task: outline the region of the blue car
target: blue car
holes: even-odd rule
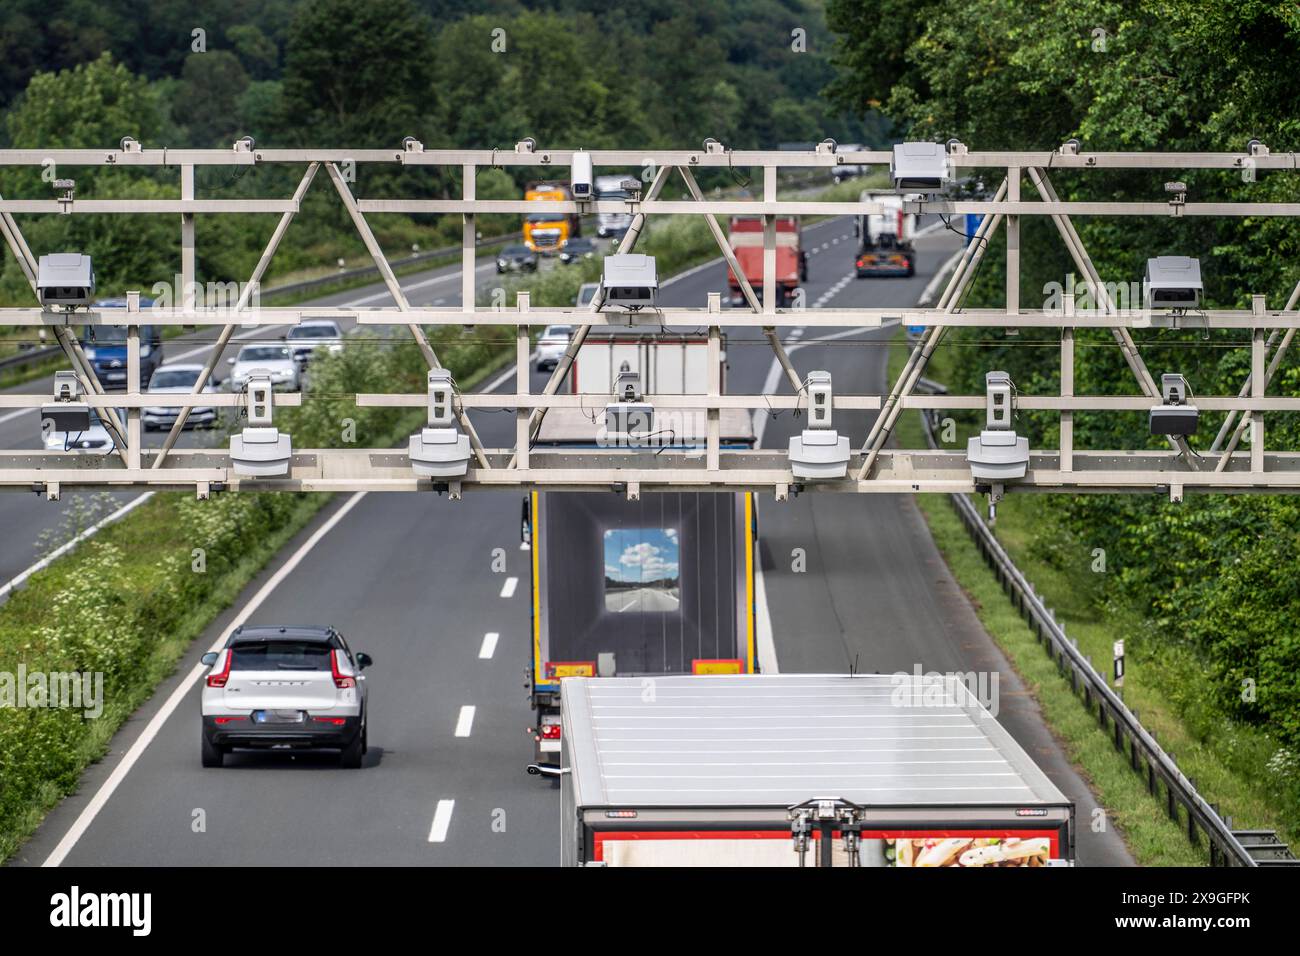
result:
[[[87,326],[83,334],[82,345],[87,357],[105,390],[127,389],[127,331],[125,326]],[[143,388],[163,361],[163,348],[161,327],[145,324],[141,329],[140,354],[140,377]],[[126,299],[105,299],[94,302],[93,308],[126,308]],[[153,300],[141,298],[141,309],[152,306]]]

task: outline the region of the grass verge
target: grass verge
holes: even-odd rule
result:
[[[1165,866],[1205,865],[1209,860],[1205,842],[1191,846],[1183,826],[1167,818],[1162,802],[1148,795],[1143,778],[1132,769],[1056,669],[979,554],[945,495],[920,495],[916,497],[936,543],[954,575],[971,600],[981,621],[1037,698],[1048,724],[1122,833],[1136,860],[1142,865]],[[1128,656],[1123,697],[1205,797],[1239,828],[1274,829],[1294,847],[1296,843],[1295,821],[1278,809],[1287,806],[1287,792],[1268,771],[1268,761],[1277,748],[1252,728],[1220,725],[1213,736],[1194,733],[1170,701],[1172,684],[1182,684],[1181,699],[1201,681],[1193,663],[1164,656],[1138,657]],[[1099,662],[1109,661],[1113,641],[1137,633],[1140,623],[1134,612],[1101,604],[1095,582],[1082,569],[1070,574],[1040,557],[1039,539],[1048,522],[1044,496],[1009,495],[999,504],[995,535],[1055,613],[1084,654]],[[927,447],[918,412],[901,415],[896,432],[899,447]],[[891,349],[890,377],[896,377],[906,359],[907,348],[900,334]],[[938,349],[928,377],[944,380],[943,348]],[[956,428],[953,447],[963,444],[968,430]]]

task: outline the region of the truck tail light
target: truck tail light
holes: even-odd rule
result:
[[[230,673],[233,654],[233,649],[228,649],[222,652],[224,656],[224,662],[220,671],[215,671],[208,676],[206,682],[208,687],[219,688],[224,688],[228,681]]]
[[[238,721],[245,721],[249,719],[247,716],[219,716],[214,718],[215,724],[220,725]]]
[[[332,675],[336,688],[341,689],[356,688],[356,678],[349,673],[344,673],[340,668],[339,664],[340,650],[334,648],[331,652],[331,667]]]
[[[338,717],[315,716],[311,719],[316,722],[327,723],[336,726],[343,726],[346,722],[346,718]]]
[[[560,724],[550,724],[541,726],[541,738],[547,740],[560,740],[562,732]]]

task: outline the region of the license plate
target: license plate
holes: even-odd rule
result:
[[[126,372],[108,372],[105,377],[107,381],[124,381],[126,377]]]
[[[260,710],[253,712],[253,719],[255,723],[273,724],[280,723],[302,723],[305,719],[305,712],[297,710],[275,710],[271,711]]]

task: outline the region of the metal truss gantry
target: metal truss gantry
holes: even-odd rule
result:
[[[1060,331],[1060,394],[1019,395],[1018,408],[1060,414],[1060,448],[1032,453],[1027,474],[1007,490],[1042,492],[1157,492],[1178,500],[1186,492],[1300,492],[1300,451],[1264,451],[1265,413],[1300,411],[1300,397],[1268,395],[1269,386],[1300,324],[1300,283],[1280,310],[1256,294],[1248,310],[1125,309],[1113,302],[1070,217],[1300,216],[1300,203],[1188,202],[1182,193],[1160,201],[1061,202],[1047,171],[1200,169],[1298,172],[1292,153],[1087,153],[1070,143],[1055,151],[968,152],[958,144],[948,151],[954,173],[979,171],[1001,182],[991,200],[909,199],[905,207],[914,213],[980,214],[980,224],[933,308],[777,309],[776,217],[881,213],[880,203],[778,199],[778,172],[889,165],[890,152],[837,152],[827,143],[812,151],[620,150],[590,152],[596,168],[643,170],[644,189],[623,201],[484,200],[476,198],[475,177],[481,169],[528,166],[554,178],[566,177],[574,152],[521,145],[514,150],[427,150],[411,139],[399,150],[258,149],[244,139],[229,150],[146,149],[126,139],[119,150],[0,150],[0,167],[178,169],[180,199],[0,199],[0,231],[35,290],[37,263],[14,217],[21,215],[180,215],[180,304],[141,311],[135,297],[125,307],[68,311],[35,307],[0,309],[0,325],[49,327],[118,446],[115,457],[0,449],[0,488],[35,489],[56,498],[61,488],[143,486],[196,490],[395,491],[521,488],[621,491],[630,497],[656,490],[736,490],[872,493],[980,491],[961,452],[885,448],[899,414],[908,409],[983,409],[986,396],[916,394],[928,361],[949,328],[1051,328]],[[288,478],[240,478],[224,452],[174,449],[192,407],[241,405],[244,395],[200,394],[237,327],[290,327],[305,317],[335,317],[367,327],[406,327],[431,369],[441,366],[424,327],[488,325],[515,329],[516,393],[458,393],[454,412],[474,451],[465,478],[441,484],[414,476],[407,454],[393,449],[306,449],[294,453]],[[605,309],[599,293],[589,309],[533,308],[524,292],[513,309],[475,306],[476,216],[548,212],[627,213],[634,221],[619,251],[633,251],[650,215],[702,215],[739,284],[749,309],[723,311],[717,293],[701,308]],[[667,327],[707,329],[711,348],[718,349],[723,326],[761,328],[789,385],[773,394],[724,394],[715,375],[706,394],[645,396],[656,408],[703,416],[705,440],[702,450],[544,449],[530,447],[549,409],[589,405],[592,398],[558,391],[591,329],[630,326],[657,333]],[[803,385],[776,333],[779,326],[872,330],[897,323],[925,328],[889,395],[834,395],[834,409],[880,411],[843,479],[798,483],[783,452],[721,449],[718,422],[721,409],[778,410],[804,407]],[[1251,370],[1236,396],[1196,396],[1201,411],[1228,413],[1210,450],[1197,456],[1180,438],[1161,451],[1099,451],[1074,448],[1073,423],[1076,412],[1145,412],[1161,395],[1131,334],[1136,329],[1250,329]],[[396,308],[263,308],[256,300],[260,283],[322,165],[394,301]],[[461,308],[411,307],[368,223],[367,214],[453,214],[462,216]],[[275,214],[278,224],[235,304],[196,305],[195,215]],[[1020,217],[1045,215],[1054,223],[1094,303],[1077,310],[1071,293],[1052,311],[1020,307]],[[191,395],[153,394],[141,389],[139,335],[141,325],[214,327],[219,332]],[[461,172],[461,199],[356,199],[345,171],[361,164],[398,168],[434,166]],[[1075,330],[1109,328],[1136,381],[1133,396],[1091,396],[1074,394]],[[253,167],[274,164],[303,170],[290,199],[197,198],[194,170],[201,166]],[[78,342],[77,327],[125,326],[129,345],[126,394],[107,395]],[[965,309],[961,303],[995,233],[1002,226],[1006,243],[1006,309]],[[762,216],[764,249],[761,299],[738,267],[717,215]],[[565,323],[578,330],[542,393],[529,393],[530,328]],[[694,177],[699,169],[762,170],[760,198],[706,198]],[[512,449],[484,448],[467,413],[478,408],[514,410],[517,441]],[[140,411],[147,406],[181,408],[161,449],[142,448]],[[358,407],[424,407],[426,394],[357,394]],[[49,395],[0,393],[0,409],[41,406]],[[659,198],[673,173],[681,178],[690,200]],[[278,405],[298,404],[299,395],[279,395]],[[1021,197],[1026,178],[1040,198]],[[1250,451],[1236,450],[1249,427]]]

